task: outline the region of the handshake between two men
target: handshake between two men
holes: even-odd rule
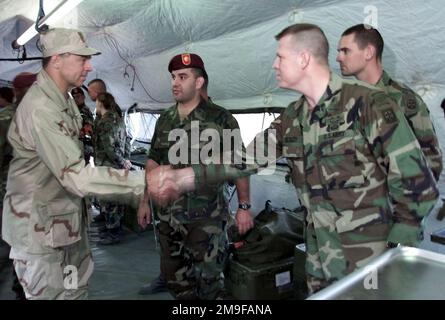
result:
[[[182,169],[173,169],[168,165],[162,165],[150,171],[146,174],[146,190],[147,190],[151,200],[161,207],[166,207],[173,201],[180,197],[180,195],[186,192],[195,190],[195,175],[193,169],[190,167]]]
[[[161,207],[166,207],[183,194],[187,192],[196,191],[200,191],[200,189],[206,188],[210,185],[217,184],[222,182],[236,180],[259,172],[262,169],[255,165],[245,165],[241,166],[233,165],[227,165],[209,164],[204,166],[195,166],[179,169],[175,169],[168,165],[157,166],[149,170],[146,174],[146,191],[153,202]]]

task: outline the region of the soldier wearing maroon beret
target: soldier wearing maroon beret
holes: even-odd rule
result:
[[[223,297],[224,291],[222,273],[227,257],[227,239],[225,228],[228,217],[228,210],[222,183],[207,185],[200,190],[182,196],[166,208],[156,207],[156,214],[160,222],[157,226],[161,250],[161,279],[164,277],[169,290],[176,299],[205,299],[212,300]],[[192,154],[200,154],[199,163],[207,163],[212,157],[201,152],[206,145],[200,144],[196,146],[189,143],[182,149],[185,158],[181,153],[179,163],[174,160],[170,151],[176,142],[171,140],[169,134],[177,130],[184,130],[188,137],[191,138],[191,128],[198,128],[200,137],[204,130],[211,128],[217,131],[221,138],[213,147],[223,151],[223,130],[238,130],[233,133],[239,134],[239,125],[230,112],[203,97],[208,81],[208,77],[202,58],[196,54],[184,53],[174,56],[168,65],[168,70],[171,74],[172,91],[176,104],[166,110],[157,121],[146,166],[147,174],[160,165],[172,165],[176,167],[190,167],[194,158]],[[236,214],[236,222],[240,233],[244,233],[254,225],[249,202],[249,178],[241,178],[236,181],[239,202],[243,204]],[[148,195],[146,194],[138,209],[138,222],[144,228],[151,220],[151,216]],[[159,280],[141,289],[140,294],[153,293],[159,284]],[[234,138],[242,141],[239,135]],[[235,153],[234,148],[228,152]]]
[[[186,53],[182,54],[179,54],[172,58],[168,66],[168,70],[170,73],[173,71],[181,69],[190,68],[194,68],[202,70],[204,79],[208,80],[208,76],[205,69],[203,61],[199,55],[191,53],[190,54]]]

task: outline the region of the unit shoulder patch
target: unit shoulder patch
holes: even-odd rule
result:
[[[386,123],[391,124],[391,123],[395,123],[397,122],[397,118],[394,111],[392,109],[388,108],[381,111],[384,119]]]

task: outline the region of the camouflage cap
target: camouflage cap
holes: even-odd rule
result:
[[[42,48],[43,57],[49,57],[53,55],[65,53],[70,53],[78,55],[87,56],[100,54],[101,52],[95,49],[88,47],[85,41],[84,35],[80,31],[71,29],[57,28],[53,28],[45,32],[40,35],[40,44]]]
[[[184,54],[179,54],[173,57],[169,63],[168,67],[168,71],[171,73],[173,71],[181,69],[190,68],[195,68],[200,69],[204,72],[204,77],[208,77],[206,71],[204,67],[204,63],[200,56],[196,54],[190,53],[182,53]]]

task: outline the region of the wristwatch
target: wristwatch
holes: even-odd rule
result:
[[[247,203],[240,203],[238,207],[240,209],[247,210],[251,208],[251,204]]]

